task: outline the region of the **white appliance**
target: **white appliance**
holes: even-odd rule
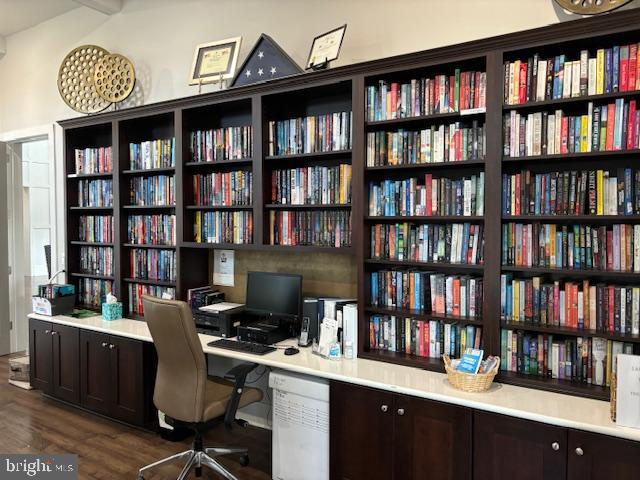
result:
[[[292,373],[277,371],[270,374],[269,385],[273,390],[273,425],[272,438],[273,442],[272,475],[273,480],[329,480],[329,383],[325,380]]]

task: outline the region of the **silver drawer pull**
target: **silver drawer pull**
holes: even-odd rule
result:
[[[383,405],[385,404],[381,405],[381,411],[386,413],[388,410],[388,405]]]
[[[113,350],[113,349],[117,347],[113,344],[109,344],[109,349]]]
[[[102,342],[101,345],[103,348],[107,347],[109,345],[108,342]]]
[[[402,408],[400,408],[397,410],[397,414],[400,416],[403,416],[405,412],[406,411]]]
[[[558,442],[554,442],[551,444],[551,448],[555,451],[558,451],[560,448],[560,446]]]
[[[575,449],[575,453],[579,456],[583,456],[584,454],[584,452],[582,448],[578,447]]]

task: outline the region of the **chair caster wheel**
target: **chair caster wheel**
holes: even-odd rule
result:
[[[244,454],[240,457],[239,461],[240,465],[244,467],[248,466],[250,462],[250,460],[248,454]]]
[[[240,427],[245,428],[249,425],[248,421],[241,419],[236,419],[236,422]]]
[[[137,476],[137,480],[144,480],[144,475],[140,473]]]

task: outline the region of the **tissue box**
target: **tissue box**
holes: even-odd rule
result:
[[[109,321],[121,319],[123,314],[123,306],[122,302],[117,302],[113,303],[102,303],[102,315],[103,319]]]

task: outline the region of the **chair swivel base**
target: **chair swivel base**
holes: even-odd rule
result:
[[[178,462],[187,458],[187,462],[184,466],[177,480],[185,480],[188,476],[191,470],[196,470],[196,476],[200,476],[202,467],[204,466],[209,468],[218,474],[223,478],[230,480],[239,480],[223,466],[215,460],[215,457],[232,454],[240,454],[240,464],[246,467],[249,463],[248,450],[243,448],[223,448],[211,447],[213,448],[195,449],[191,449],[164,459],[139,469],[138,480],[143,480],[145,473],[157,467]]]

